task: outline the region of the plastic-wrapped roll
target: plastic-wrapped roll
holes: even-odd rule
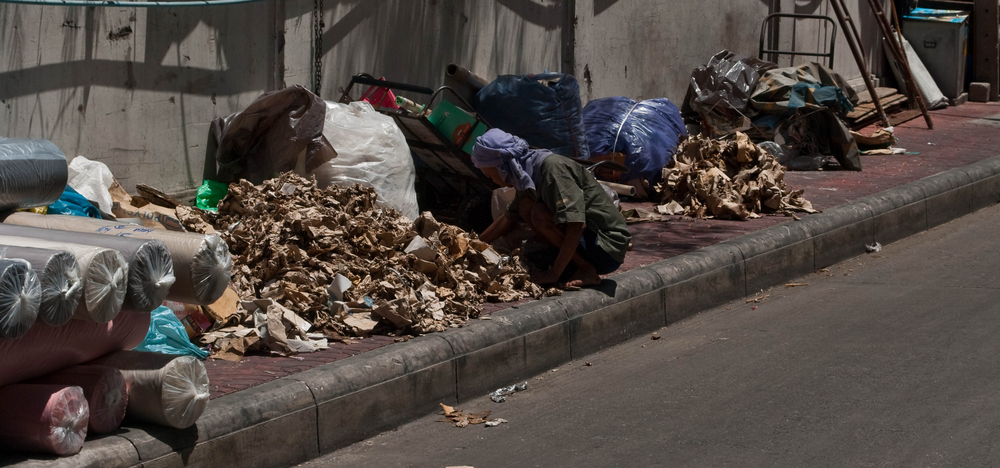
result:
[[[35,322],[38,312],[41,299],[41,287],[37,276],[27,261],[16,259],[0,259],[0,338],[11,339],[18,339],[25,335]]]
[[[0,236],[0,244],[7,246],[28,247],[67,251],[74,255],[80,268],[83,287],[83,294],[73,315],[77,319],[105,323],[114,318],[122,308],[126,296],[129,271],[125,258],[116,250],[96,246],[12,236]]]
[[[89,406],[89,415],[88,433],[107,433],[115,430],[119,427],[125,415],[128,398],[127,387],[122,373],[118,370],[110,367],[91,365],[82,365],[67,368],[26,382],[32,384],[42,384],[80,387],[83,391]]]
[[[128,386],[129,398],[127,416],[139,420],[177,428],[186,428],[194,424],[204,411],[209,399],[209,380],[203,363],[192,356],[178,356],[136,351],[122,351],[94,360],[93,364],[112,367],[121,370]]]
[[[128,277],[128,289],[126,297],[126,307],[142,312],[150,312],[162,303],[175,280],[171,257],[167,248],[162,242],[157,240],[105,235],[65,230],[38,228],[4,223],[0,225],[0,236],[18,236],[64,242],[71,242],[108,248],[116,250],[124,256],[129,266]]]
[[[45,452],[64,456],[78,453],[82,448],[87,432],[89,409],[87,401],[81,388],[73,386],[22,384],[15,384],[0,388],[0,422],[0,449],[14,451]]]
[[[68,166],[64,155],[55,144],[47,140],[39,139],[30,139],[0,138],[0,211],[46,206],[59,199],[66,187],[68,176]]]
[[[231,276],[232,260],[227,244],[216,234],[208,235],[149,228],[144,226],[80,217],[60,215],[39,215],[34,213],[18,212],[9,215],[3,222],[9,224],[81,232],[86,232],[146,239],[160,240],[167,246],[173,261],[173,269],[177,279],[166,299],[190,304],[205,305],[212,304],[221,297],[230,282]]]
[[[51,327],[40,325],[31,328],[25,336],[18,340],[0,340],[0,386],[42,376],[67,367],[83,363],[113,352],[125,349],[133,349],[143,341],[150,327],[150,314],[124,310],[109,323],[100,323],[78,320],[73,320],[60,327]]]
[[[41,287],[41,300],[37,319],[50,326],[60,326],[72,319],[83,295],[83,284],[78,263],[75,256],[70,251],[0,245],[0,257],[27,260],[38,277]]]

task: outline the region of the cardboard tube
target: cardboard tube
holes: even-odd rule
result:
[[[636,190],[634,186],[603,181],[598,181],[602,184],[610,188],[614,191],[620,195],[634,197],[636,194]]]
[[[71,229],[61,230],[50,228],[38,228],[5,223],[0,224],[0,235],[25,237],[62,242],[72,242],[113,249],[122,254],[128,264],[128,288],[126,296],[126,306],[137,311],[148,313],[160,305],[165,298],[169,289],[176,280],[170,254],[166,246],[158,240],[154,240],[119,236],[109,236],[84,232],[75,232]],[[65,218],[87,219],[82,217],[61,216]]]
[[[226,243],[217,235],[170,231],[125,223],[62,215],[41,215],[23,212],[8,215],[4,223],[17,225],[119,236],[162,241],[166,246],[172,259],[176,282],[167,294],[166,299],[196,305],[209,305],[220,299],[231,279],[232,259]]]
[[[0,388],[0,433],[0,449],[17,451],[45,452],[64,456],[78,453],[82,448],[86,436],[89,417],[89,406],[81,388],[76,386],[16,384]]]
[[[209,380],[203,363],[192,356],[178,356],[136,351],[120,351],[95,360],[91,363],[120,369],[128,386],[129,398],[127,416],[139,420],[182,429],[193,425],[205,410],[209,399]]]
[[[67,251],[59,250],[0,245],[0,257],[25,260],[29,262],[39,279],[41,287],[41,300],[37,319],[50,326],[61,326],[72,318],[79,304],[83,294],[83,287],[79,264],[73,254]]]
[[[82,299],[76,308],[72,318],[102,323],[110,321],[120,312],[127,293],[128,266],[124,257],[117,251],[102,247],[21,237],[0,235],[0,244],[8,246],[29,247],[67,251],[73,254],[80,267],[83,289]]]
[[[26,383],[81,387],[88,404],[90,413],[89,417],[88,432],[93,433],[106,433],[114,431],[119,427],[125,415],[128,399],[127,387],[122,373],[118,370],[110,367],[85,365],[71,367],[29,381]]]

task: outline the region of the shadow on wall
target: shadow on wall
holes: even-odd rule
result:
[[[339,2],[325,12],[328,19],[332,13],[335,21],[328,23],[322,39],[324,56],[323,97],[329,99],[339,97],[340,91],[354,74],[365,72],[391,80],[435,88],[442,84],[445,67],[450,63],[460,63],[490,80],[498,74],[537,73],[546,70],[558,71],[560,66],[560,40],[566,0],[557,2],[540,0],[456,0],[422,1],[398,0],[390,1]],[[305,11],[289,11],[288,18],[309,13]]]
[[[190,8],[151,8],[141,11],[130,8],[126,21],[116,21],[125,9],[77,7],[55,7],[11,4],[0,6],[0,26],[4,27],[4,63],[0,63],[0,94],[6,99],[83,86],[87,95],[91,86],[137,90],[150,90],[202,95],[228,95],[255,89],[265,89],[269,83],[248,82],[251,76],[274,76],[270,74],[251,73],[254,67],[274,67],[273,46],[257,51],[247,51],[246,35],[259,31],[270,38],[274,23],[268,15],[259,15],[259,9],[267,2],[246,5]],[[43,55],[42,47],[56,47],[59,37],[39,37],[54,24],[61,24],[62,40],[62,61],[32,66],[22,66]],[[182,44],[202,23],[214,32],[211,44]],[[195,53],[215,55],[197,60],[216,64],[215,68],[188,65]],[[136,53],[137,44],[144,44],[141,55]],[[82,50],[77,46],[81,36],[84,43]],[[27,9],[41,9],[40,15]],[[135,56],[143,57],[141,61],[134,61]]]

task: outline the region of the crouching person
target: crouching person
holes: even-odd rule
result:
[[[572,160],[545,150],[532,150],[523,139],[497,129],[491,129],[477,139],[472,156],[473,164],[500,186],[516,188],[516,196],[508,206],[505,214],[497,219],[479,237],[485,242],[491,242],[513,229],[519,221],[523,221],[542,239],[559,250],[555,260],[547,271],[534,274],[531,279],[538,284],[545,285],[558,283],[571,262],[576,270],[565,282],[564,286],[576,287],[600,284],[600,276],[618,270],[624,260],[631,237],[624,219],[610,197],[596,180],[583,166]]]

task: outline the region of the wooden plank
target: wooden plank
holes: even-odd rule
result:
[[[888,97],[898,93],[898,90],[894,88],[882,87],[876,87],[876,93],[880,100],[888,98]],[[864,91],[858,92],[858,105],[866,104],[870,104],[873,102],[871,98],[870,93],[866,90],[862,90]]]
[[[1000,19],[997,0],[975,0],[974,6],[972,31],[974,36],[973,64],[974,81],[990,83],[990,101],[997,101],[1000,97],[1000,34],[998,34],[998,23]]]
[[[911,109],[909,110],[905,110],[898,113],[892,114],[889,117],[890,123],[894,126],[913,120],[921,116],[922,112],[918,109]]]

